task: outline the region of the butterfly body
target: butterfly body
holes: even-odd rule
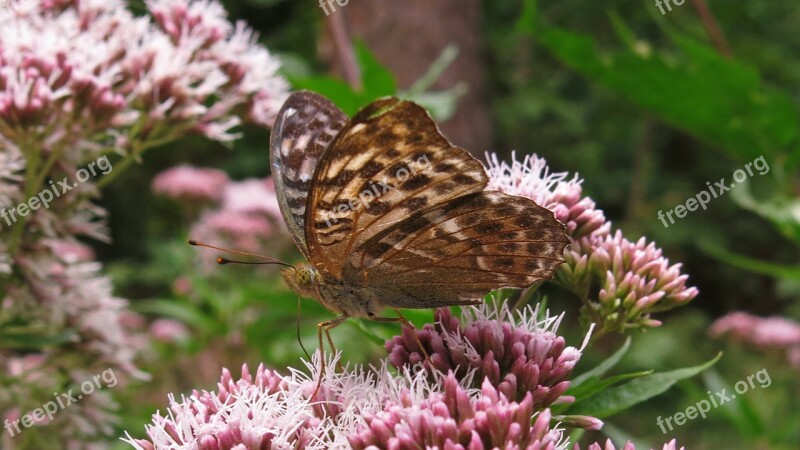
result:
[[[349,284],[344,280],[324,275],[315,268],[309,264],[300,264],[294,268],[282,269],[281,273],[288,286],[300,296],[313,299],[317,301],[329,310],[350,317],[373,318],[386,307],[380,303],[377,291],[366,286],[355,284]]]

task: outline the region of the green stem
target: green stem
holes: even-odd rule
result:
[[[182,134],[173,132],[157,139],[143,143],[138,141],[133,142],[129,153],[113,167],[111,172],[96,183],[97,188],[101,190],[107,186],[129,166],[135,161],[137,161],[146,150],[165,144],[175,139]]]
[[[19,146],[26,159],[25,188],[23,199],[24,203],[37,192],[38,187],[35,183],[37,176],[37,172],[40,162],[39,154],[34,150],[32,151],[26,142]],[[7,253],[13,257],[20,244],[21,239],[27,220],[27,215],[25,216],[19,216],[12,227],[7,249]]]

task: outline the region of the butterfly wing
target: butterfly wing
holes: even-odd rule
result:
[[[340,279],[346,262],[353,256],[353,250],[363,245],[376,235],[401,222],[413,214],[447,203],[461,196],[482,191],[488,180],[481,164],[464,150],[453,146],[443,137],[426,111],[416,104],[394,98],[387,98],[373,102],[357,113],[338,134],[318,163],[308,203],[306,237],[312,258],[319,268]]]
[[[563,227],[550,211],[525,198],[483,190],[488,182],[483,166],[467,152],[450,144],[441,134],[425,110],[413,103],[390,98],[379,100],[367,106],[345,125],[318,163],[308,201],[306,238],[312,258],[318,268],[349,285],[365,288],[385,307],[424,308],[475,303],[491,290],[503,287],[523,287],[552,276],[559,264],[568,241]]]
[[[426,308],[472,303],[482,298],[488,291],[504,287],[526,287],[541,279],[551,278],[563,260],[562,255],[568,242],[563,225],[556,220],[552,212],[535,204],[532,200],[493,191],[485,191],[464,196],[419,213],[378,233],[354,249],[344,270],[344,279],[357,280],[382,293],[380,300],[385,307]]]
[[[270,155],[272,175],[281,211],[287,226],[297,246],[306,258],[310,258],[305,236],[305,220],[306,202],[316,166],[329,144],[348,120],[347,116],[332,103],[324,97],[308,91],[299,91],[291,95],[284,104],[278,114],[272,130],[270,141]]]

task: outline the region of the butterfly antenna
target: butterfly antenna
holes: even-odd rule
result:
[[[248,252],[232,250],[219,247],[193,240],[188,240],[189,245],[209,248],[229,253],[256,257],[266,260],[261,262],[251,262],[231,260],[226,258],[218,257],[216,262],[221,265],[232,263],[241,264],[255,265],[274,264],[281,265],[295,269],[292,265],[279,260],[262,255]]]

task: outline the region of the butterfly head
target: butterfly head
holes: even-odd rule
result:
[[[305,297],[314,298],[318,297],[316,287],[322,283],[322,276],[316,268],[309,264],[305,263],[301,263],[294,267],[281,269],[281,274],[289,287],[300,295]]]

